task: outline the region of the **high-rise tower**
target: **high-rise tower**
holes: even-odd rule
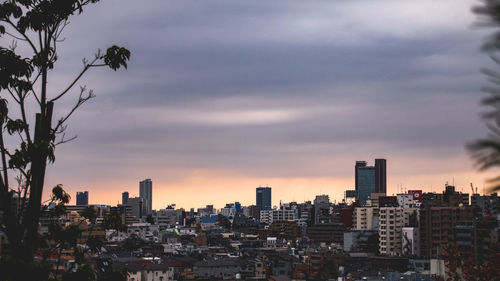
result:
[[[152,183],[151,179],[146,179],[142,181],[141,181],[139,185],[140,189],[139,192],[139,197],[144,199],[144,203],[145,207],[144,206],[145,214],[143,215],[150,215],[152,212]]]
[[[364,166],[362,167],[358,167],[357,172],[357,196],[358,200],[361,205],[365,205],[368,198],[369,200],[370,195],[375,192],[375,167],[371,166]]]
[[[366,167],[367,166],[367,162],[365,161],[356,161],[355,168],[355,189],[357,193],[358,191],[358,168],[362,167]]]
[[[375,193],[382,193],[386,194],[386,159],[375,159]]]
[[[260,187],[256,188],[256,204],[259,208],[261,210],[270,210],[271,208],[271,187]]]
[[[89,205],[88,204],[89,199],[88,201],[89,196],[88,191],[85,191],[81,192],[77,192],[76,197],[76,205],[81,206]]]

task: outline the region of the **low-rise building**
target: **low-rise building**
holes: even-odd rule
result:
[[[148,263],[150,264],[146,264],[142,270],[141,277],[141,281],[170,281],[174,280],[174,270],[173,268],[166,264],[162,264]]]
[[[198,279],[219,280],[224,280],[235,279],[237,274],[241,272],[242,266],[240,261],[234,258],[223,258],[223,259],[200,261],[195,263],[193,269],[194,274]]]
[[[277,210],[264,210],[260,211],[260,222],[263,223],[267,224],[271,224],[275,221],[294,221],[298,220],[298,213],[297,209],[281,209]]]

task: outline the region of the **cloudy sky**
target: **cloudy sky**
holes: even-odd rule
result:
[[[388,193],[397,193],[399,188],[441,191],[446,182],[453,183],[468,192],[470,181],[481,188],[488,174],[476,172],[464,148],[465,143],[486,134],[479,113],[484,110],[478,105],[481,94],[479,89],[487,83],[478,69],[494,65],[479,48],[489,30],[473,28],[478,18],[469,11],[477,1],[453,0],[428,1],[422,0],[237,1],[231,0],[190,1],[142,0],[103,0],[72,20],[65,33],[66,40],[60,45],[60,62],[49,81],[52,91],[62,88],[78,72],[83,57],[91,57],[97,48],[104,49],[112,44],[123,45],[131,50],[132,57],[126,72],[96,69],[80,83],[94,90],[97,96],[71,118],[68,134],[78,134],[77,140],[57,148],[57,161],[48,170],[47,187],[62,182],[75,198],[75,191],[89,190],[91,203],[117,204],[123,191],[129,191],[132,197],[138,195],[138,181],[147,178],[153,179],[153,208],[162,208],[172,203],[185,207],[198,207],[211,203],[219,207],[228,202],[255,203],[255,186],[266,185],[273,186],[273,204],[293,200],[312,200],[316,194],[329,194],[333,201],[341,199],[345,189],[354,187],[354,162],[363,159],[373,164],[374,158],[386,158],[388,162]],[[76,98],[70,96],[57,105],[56,114],[61,116]]]

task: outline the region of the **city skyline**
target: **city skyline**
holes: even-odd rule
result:
[[[78,134],[78,139],[56,148],[57,161],[47,169],[46,191],[56,184],[63,184],[71,194],[84,187],[92,193],[91,202],[117,203],[123,190],[132,190],[137,180],[146,177],[155,179],[154,209],[174,202],[182,206],[200,205],[207,196],[219,206],[222,195],[252,198],[250,190],[260,185],[270,185],[287,197],[313,200],[313,194],[328,193],[332,199],[339,199],[344,189],[353,188],[351,163],[356,160],[384,157],[390,160],[387,193],[395,193],[399,185],[426,190],[454,181],[466,188],[470,181],[481,188],[489,174],[477,173],[463,146],[467,143],[487,133],[479,115],[483,111],[478,104],[482,95],[479,90],[486,82],[479,69],[493,64],[479,49],[487,31],[472,28],[478,19],[470,12],[471,1],[378,1],[376,6],[369,1],[320,1],[313,5],[299,1],[247,2],[220,1],[194,4],[183,1],[159,1],[139,7],[132,1],[119,1],[120,13],[115,13],[117,0],[109,0],[88,9],[84,18],[76,18],[69,27],[50,86],[57,89],[79,70],[81,54],[92,55],[92,49],[113,44],[126,46],[133,52],[128,70],[104,75],[99,71],[91,72],[83,82],[98,95],[70,119],[67,135]],[[68,100],[54,115],[59,116],[73,104]],[[88,29],[101,31],[88,34]]]
[[[0,123],[2,130],[0,141],[0,273],[6,281],[90,280],[105,281],[259,280],[264,281],[359,280],[500,280],[500,70],[500,0],[339,0],[209,1],[147,0],[140,3],[130,0],[94,0],[34,1],[6,0],[0,4]]]
[[[196,199],[193,201],[185,200],[180,196],[187,196],[180,192],[176,192],[181,200],[169,199],[169,195],[161,193],[153,197],[153,210],[163,209],[171,205],[188,210],[191,208],[201,208],[207,205],[213,205],[217,208],[221,208],[228,203],[240,202],[244,206],[257,205],[257,201],[255,192],[260,188],[272,188],[272,195],[271,208],[275,207],[279,207],[281,202],[304,202],[309,201],[313,202],[318,195],[326,195],[330,197],[332,202],[340,203],[344,197],[344,191],[349,190],[354,190],[355,174],[353,171],[352,177],[346,181],[352,181],[353,185],[344,188],[340,187],[334,190],[322,189],[302,191],[302,194],[308,194],[302,197],[296,196],[296,194],[301,194],[301,187],[305,185],[312,185],[300,179],[290,179],[289,183],[294,187],[295,194],[286,188],[276,187],[269,185],[251,186],[251,184],[239,189],[230,189],[226,190],[230,196],[220,198],[218,194],[212,197],[210,193],[190,194],[189,199]],[[436,185],[429,188],[419,186],[409,187],[405,186],[394,188],[388,188],[387,196],[392,196],[398,194],[405,194],[411,190],[421,190],[424,192],[438,192],[446,187],[446,185],[456,186],[457,190],[461,192],[469,193],[470,185],[471,182],[454,180],[447,181],[440,185]],[[128,200],[133,197],[140,197],[140,187],[135,193],[133,188],[125,189],[117,193],[109,192],[114,199],[100,200],[96,200],[89,202],[90,205],[95,204],[103,204],[112,205],[123,204],[124,194],[126,194]],[[490,192],[482,186],[478,186],[478,194],[489,194]],[[76,197],[72,195],[72,201],[69,203],[76,203]],[[296,181],[300,182],[296,187],[292,184]],[[373,166],[367,166],[371,168],[376,168]],[[154,188],[153,193],[157,192]],[[114,201],[115,196],[118,200]]]

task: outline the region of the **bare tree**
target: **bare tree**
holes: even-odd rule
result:
[[[32,260],[38,241],[38,227],[42,203],[42,195],[47,164],[55,161],[55,147],[72,139],[66,138],[64,133],[67,127],[67,121],[79,107],[94,96],[93,92],[85,87],[75,88],[80,79],[92,68],[106,66],[114,70],[127,66],[130,53],[127,49],[113,45],[104,52],[99,51],[90,59],[83,59],[83,65],[80,71],[69,84],[58,92],[49,92],[47,87],[51,70],[55,68],[58,58],[58,48],[62,40],[61,36],[71,17],[81,14],[86,6],[100,1],[98,0],[7,0],[0,4],[0,36],[12,39],[12,46],[0,46],[0,154],[1,158],[0,181],[0,203],[3,214],[1,224],[1,228],[7,235],[11,248],[28,261]],[[76,94],[75,103],[66,114],[54,122],[53,117],[54,107],[62,97]],[[10,211],[14,196],[20,201],[17,216]],[[13,173],[19,176],[17,189],[11,188],[9,182]],[[5,138],[15,138],[16,148],[7,147]],[[28,104],[36,104],[36,112],[29,112]]]

